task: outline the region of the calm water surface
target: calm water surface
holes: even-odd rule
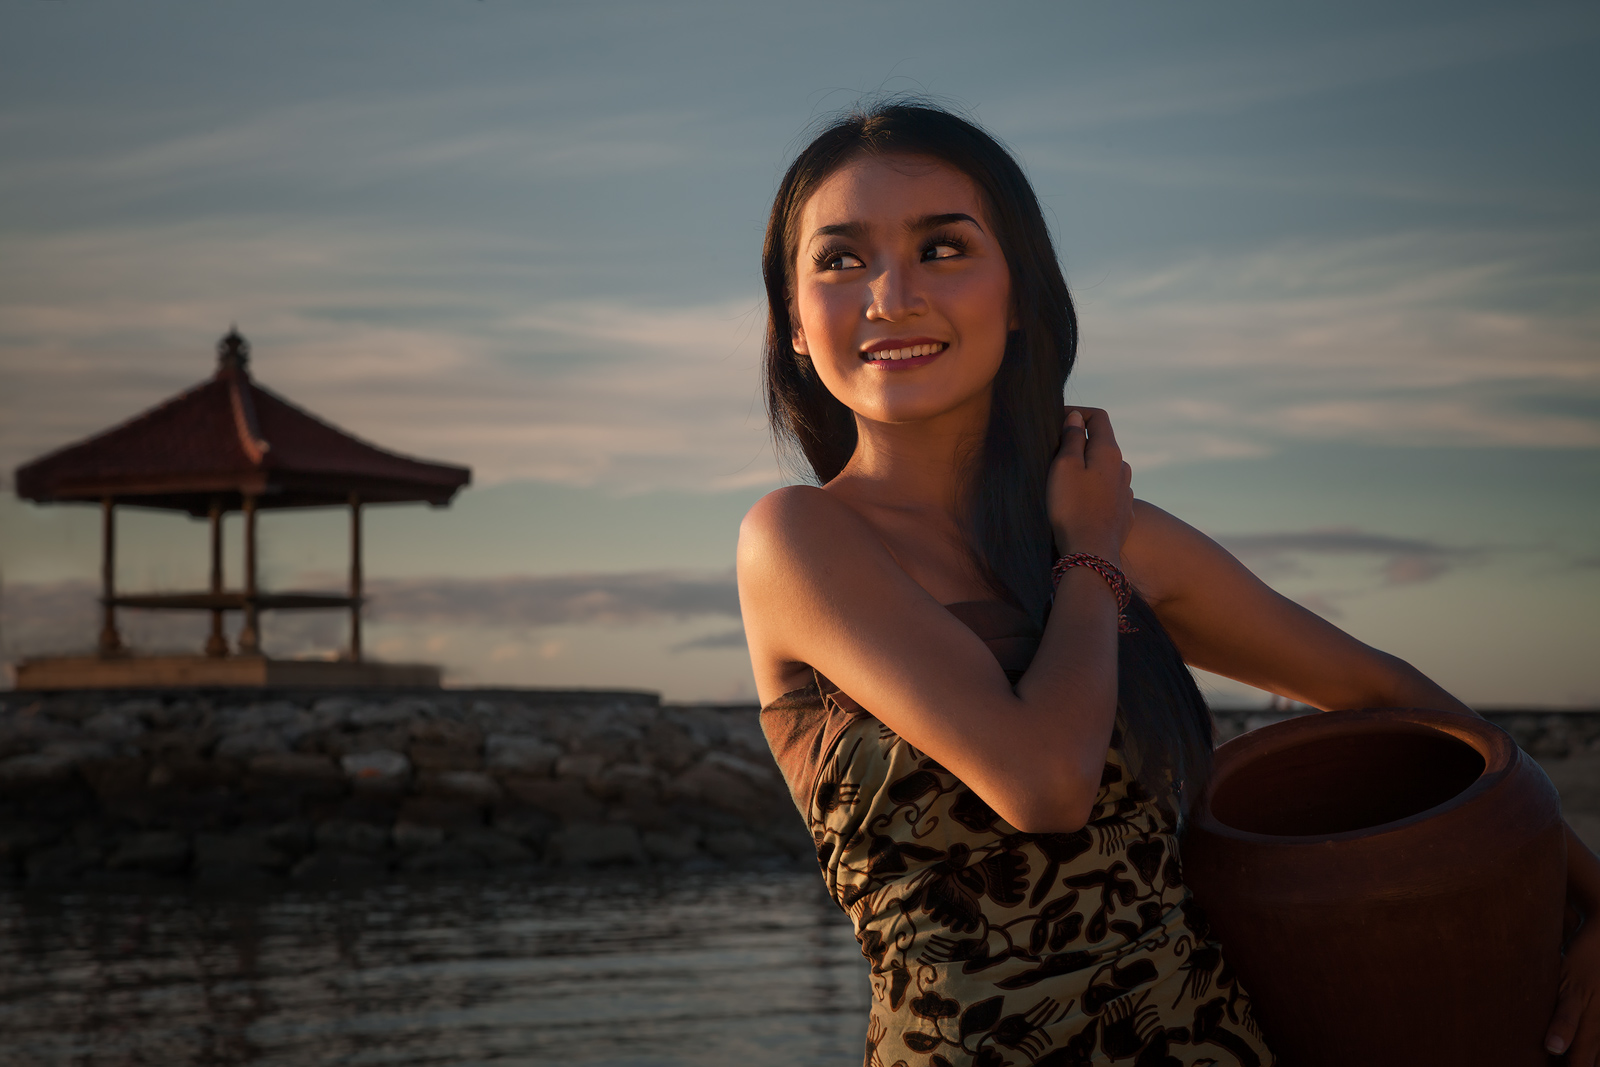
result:
[[[866,1024],[866,968],[844,917],[826,896],[816,871],[607,876],[505,882],[408,884],[341,890],[0,893],[0,1064],[255,1064],[260,1065],[361,1064],[827,1065],[859,1063]]]

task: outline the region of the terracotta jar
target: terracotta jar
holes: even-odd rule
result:
[[[1268,1042],[1286,1067],[1417,1067],[1423,1065],[1506,1067],[1546,1064],[1543,1041],[1556,1000],[1565,893],[1565,844],[1557,793],[1544,773],[1503,731],[1476,717],[1427,710],[1387,709],[1315,714],[1264,727],[1218,749],[1214,776],[1182,842],[1185,874],[1242,982],[1252,995]]]

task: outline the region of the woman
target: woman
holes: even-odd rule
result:
[[[1385,706],[1467,709],[1410,666],[1361,644],[1268,588],[1211,540],[1130,494],[1131,476],[1104,411],[1059,406],[1078,340],[1073,308],[1033,191],[1011,157],[979,128],[934,107],[898,103],[839,120],[802,151],[782,181],[768,225],[763,263],[768,294],[767,391],[776,438],[801,453],[822,487],[794,486],[767,495],[744,519],[737,558],[741,600],[768,740],[814,836],[828,888],[852,919],[873,973],[866,1062],[887,1065],[1144,1063],[1256,1065],[1272,1062],[1242,990],[1181,882],[1175,836],[1209,769],[1211,720],[1184,662],[1323,708]],[[1600,1022],[1587,1009],[1600,943],[1587,929],[1575,944],[1551,1042],[1577,1043],[1574,1062],[1593,1063]],[[1600,862],[1574,847],[1572,893],[1585,910],[1600,897]]]

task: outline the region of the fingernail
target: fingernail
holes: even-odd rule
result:
[[[1558,1036],[1551,1036],[1547,1038],[1546,1049],[1551,1054],[1558,1055],[1562,1053],[1566,1050],[1567,1045],[1565,1040]]]
[[[1068,413],[1067,422],[1068,426],[1080,427],[1084,427],[1084,420],[1082,415],[1078,410],[1073,410]]]

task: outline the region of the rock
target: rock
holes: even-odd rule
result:
[[[402,753],[389,749],[378,749],[373,751],[344,755],[339,762],[345,774],[354,781],[372,784],[403,784],[410,774],[411,766],[409,759]]]
[[[88,719],[83,725],[84,732],[98,740],[108,743],[131,743],[145,732],[144,724],[137,719],[119,710],[108,709]]]
[[[208,880],[232,880],[262,871],[281,872],[289,865],[289,857],[269,844],[262,832],[237,832],[232,834],[206,833],[196,835],[193,845],[194,865],[197,875]]]
[[[183,835],[168,831],[154,831],[135,834],[123,840],[112,852],[105,863],[109,870],[140,870],[169,875],[179,873],[187,864],[190,852],[189,843]]]
[[[476,771],[442,771],[430,776],[427,785],[441,795],[483,804],[493,803],[501,794],[501,788],[494,778],[484,773]]]
[[[389,844],[390,834],[386,829],[368,823],[338,819],[325,821],[314,828],[314,838],[319,849],[369,854],[383,853]]]
[[[24,865],[29,881],[48,883],[70,880],[99,865],[101,854],[98,848],[71,841],[66,841],[28,854]]]
[[[357,701],[347,697],[323,697],[314,702],[311,708],[311,715],[318,728],[323,729],[335,728],[346,723],[355,709],[360,706]]]
[[[407,723],[414,715],[414,705],[408,701],[398,701],[386,704],[365,704],[352,708],[347,715],[347,720],[351,725],[361,728],[380,726],[391,726]]]
[[[713,752],[671,782],[666,790],[669,797],[696,800],[713,805],[731,813],[752,815],[762,819],[773,813],[780,802],[788,803],[787,793],[774,774],[770,774],[748,762],[726,754]]]
[[[410,731],[411,740],[407,750],[414,764],[421,770],[458,771],[473,771],[482,767],[483,734],[474,727],[445,719],[412,723]]]
[[[492,822],[495,829],[528,844],[541,846],[559,824],[550,813],[531,807],[498,807],[493,814]]]
[[[606,812],[604,804],[589,794],[582,781],[571,780],[532,779],[508,776],[504,784],[507,793],[528,805],[553,814],[565,822],[598,822]]]
[[[0,824],[0,862],[18,862],[31,850],[54,841],[60,837],[60,831],[36,821]]]
[[[256,756],[274,753],[287,753],[290,747],[284,736],[275,728],[265,727],[260,729],[231,734],[222,738],[215,747],[214,754],[217,759],[248,760]]]
[[[445,831],[438,827],[400,821],[395,823],[391,831],[391,838],[396,848],[404,852],[413,852],[436,847],[445,841]]]
[[[344,774],[327,756],[286,752],[272,752],[258,755],[250,759],[248,767],[251,774],[275,786],[290,784],[310,788],[317,792],[335,794],[341,791],[344,783]]]
[[[691,830],[682,832],[646,831],[640,835],[641,844],[647,854],[654,860],[666,862],[681,862],[699,855],[698,834]]]
[[[125,810],[127,806],[137,806],[143,800],[150,769],[144,760],[135,755],[87,762],[80,766],[80,772],[103,806]]]
[[[11,757],[0,762],[0,789],[30,789],[63,785],[71,781],[80,758],[81,746],[73,743],[53,745],[41,752]],[[103,754],[109,755],[109,750],[103,750]]]
[[[406,873],[431,875],[469,873],[483,870],[488,865],[483,857],[470,849],[455,844],[449,844],[424,849],[404,857],[399,864]]]
[[[705,850],[715,857],[728,861],[737,861],[771,856],[779,850],[769,839],[741,830],[713,831],[705,835],[703,843]]]
[[[462,800],[433,796],[410,797],[400,805],[396,821],[425,826],[434,826],[446,831],[459,830],[483,825],[483,811],[481,806]]]
[[[638,833],[632,826],[604,823],[574,823],[552,833],[548,846],[550,854],[555,861],[568,866],[587,866],[644,863],[645,855]]]
[[[577,779],[587,781],[595,777],[607,764],[607,758],[599,754],[585,752],[566,755],[557,760],[554,767],[555,776],[564,779]]]
[[[641,749],[655,765],[670,773],[680,772],[694,763],[702,753],[687,730],[677,723],[665,720],[657,720],[647,727]]]
[[[478,855],[491,867],[512,867],[533,865],[536,861],[534,853],[512,836],[487,828],[475,828],[455,835],[454,843]]]
[[[564,755],[560,747],[537,738],[490,733],[485,739],[484,744],[486,766],[492,771],[533,776],[549,776],[556,762]]]
[[[370,855],[323,851],[319,850],[307,856],[294,865],[291,875],[295,880],[320,883],[365,882],[380,878],[387,873],[388,866],[385,861]]]
[[[311,823],[300,819],[290,819],[275,824],[267,829],[262,838],[269,846],[292,855],[300,855],[310,850],[314,843],[314,828]]]

